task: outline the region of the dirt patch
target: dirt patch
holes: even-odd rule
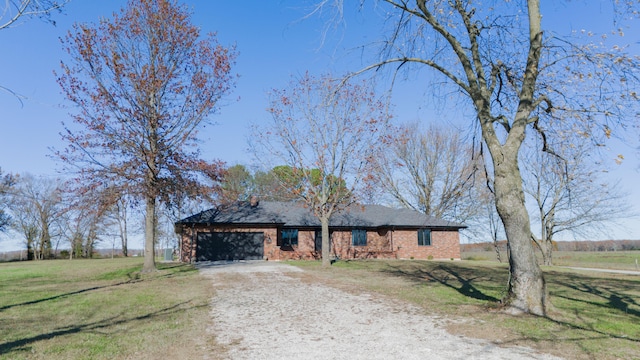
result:
[[[419,307],[373,294],[347,292],[323,284],[303,281],[297,275],[301,269],[281,263],[267,262],[201,265],[202,273],[211,278],[216,294],[212,300],[211,325],[208,329],[228,351],[222,358],[233,359],[422,359],[559,359],[549,355],[537,353],[529,348],[517,347],[503,348],[487,341],[462,337],[450,334],[445,330],[446,322],[442,319],[426,315]],[[204,358],[217,359],[222,354],[207,354]]]

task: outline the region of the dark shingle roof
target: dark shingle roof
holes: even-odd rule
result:
[[[319,227],[320,223],[309,208],[298,202],[282,202],[262,201],[256,206],[251,206],[248,202],[234,204],[207,210],[178,221],[175,225],[199,224],[222,225],[260,225],[277,224],[289,227]],[[332,216],[330,227],[346,227],[350,228],[359,227],[365,228],[396,227],[421,228],[421,227],[458,229],[466,227],[460,224],[432,217],[410,209],[396,209],[378,205],[354,205]]]

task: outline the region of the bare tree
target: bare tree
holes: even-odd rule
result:
[[[89,258],[93,257],[95,248],[107,232],[109,225],[101,212],[90,209],[88,211],[82,206],[75,205],[68,210],[62,218],[63,230],[65,236],[70,247],[69,258]]]
[[[483,207],[486,212],[486,225],[490,234],[496,256],[496,258],[499,262],[503,261],[501,252],[501,248],[500,243],[499,234],[503,233],[504,227],[494,205],[491,203],[485,203]]]
[[[5,0],[3,6],[0,6],[0,30],[8,28],[19,24],[21,20],[35,17],[44,19],[51,22],[50,15],[54,12],[63,10],[62,8],[69,0],[56,1],[50,0]]]
[[[185,197],[208,197],[219,179],[221,162],[202,160],[198,148],[197,130],[209,120],[209,116],[216,112],[219,100],[229,92],[234,82],[231,66],[235,58],[235,51],[218,44],[213,34],[201,38],[199,29],[191,23],[188,9],[170,0],[130,0],[127,7],[110,20],[103,19],[98,26],[77,23],[63,42],[72,59],[68,65],[63,63],[58,82],[69,100],[77,105],[78,112],[72,116],[77,127],[67,129],[62,136],[69,146],[56,154],[78,174],[78,182],[85,191],[107,184],[120,187],[117,192],[128,194],[145,202],[145,260],[143,266],[145,272],[155,270],[154,245],[156,238],[156,211],[159,203],[169,205]]]
[[[117,226],[117,235],[120,239],[121,250],[124,257],[128,257],[128,248],[129,224],[129,211],[131,206],[131,202],[126,194],[120,196],[112,207],[110,213],[110,215],[114,221]]]
[[[307,74],[291,83],[288,89],[272,91],[269,111],[272,117],[271,123],[263,128],[255,128],[256,147],[254,151],[258,157],[267,158],[272,158],[289,166],[291,173],[287,178],[301,186],[295,188],[285,184],[298,198],[303,200],[320,220],[322,229],[322,261],[324,266],[330,265],[329,221],[332,215],[353,201],[355,192],[364,182],[372,156],[380,144],[381,130],[386,128],[389,116],[383,103],[377,100],[371,88],[364,84],[340,84],[327,75],[317,79]]]
[[[0,5],[0,30],[6,29],[18,25],[22,20],[26,20],[34,17],[43,19],[52,23],[55,25],[55,22],[51,20],[50,15],[54,12],[62,10],[62,7],[70,0],[53,1],[55,0],[5,0],[4,5]],[[18,100],[22,100],[22,96],[5,87],[0,85],[0,90],[3,90],[17,97]]]
[[[464,142],[459,132],[452,128],[446,128],[436,125],[431,125],[425,130],[420,129],[419,125],[415,123],[396,128],[380,155],[375,157],[375,173],[376,183],[400,205],[436,217],[463,223],[467,223],[479,215],[479,195],[476,190],[478,186],[484,186],[480,179],[478,170],[482,168],[482,164],[474,152],[472,144]]]
[[[56,179],[41,177],[35,177],[29,174],[23,174],[11,192],[11,208],[14,219],[13,228],[24,236],[29,259],[48,259],[54,256],[53,252],[52,239],[62,236],[59,221],[66,209],[63,203],[62,190],[62,182]]]
[[[82,191],[68,182],[65,191],[67,213],[64,217],[65,231],[71,249],[69,258],[78,257],[89,258],[93,256],[96,245],[107,236],[114,234],[113,228],[121,238],[125,247],[122,251],[126,253],[127,225],[127,205],[126,194],[120,193],[118,186],[107,186],[95,187],[88,191]],[[124,230],[122,227],[124,221]]]
[[[7,205],[10,200],[9,195],[11,188],[15,185],[16,179],[13,175],[9,174],[2,175],[2,170],[0,167],[0,232],[6,231],[11,222],[11,218],[7,211],[6,212]]]
[[[543,31],[539,0],[486,3],[469,0],[382,0],[375,3],[386,7],[387,24],[394,24],[387,32],[380,58],[353,75],[389,66],[397,70],[411,71],[421,66],[432,71],[430,80],[462,96],[459,105],[472,110],[483,139],[491,156],[496,208],[503,222],[508,241],[510,273],[507,292],[503,302],[511,312],[545,315],[548,303],[548,296],[543,274],[537,263],[532,243],[529,217],[524,201],[524,194],[519,164],[519,152],[528,129],[548,138],[561,131],[578,131],[596,140],[611,133],[611,126],[627,118],[634,118],[637,107],[637,58],[627,55],[624,47],[608,47],[603,43],[588,39],[581,43],[574,39]],[[317,6],[333,4],[342,12],[343,0],[326,0]],[[627,5],[636,10],[637,6],[634,2]]]
[[[564,146],[559,144],[554,147],[563,155],[540,152],[537,148],[527,150],[524,157],[524,189],[534,202],[536,211],[533,217],[539,224],[540,238],[532,237],[542,252],[544,265],[552,265],[552,255],[555,235],[566,232],[576,235],[605,234],[611,225],[621,219],[632,215],[624,193],[619,190],[618,184],[605,181],[601,176],[602,170],[597,168],[596,155],[589,143],[577,139],[563,142]]]

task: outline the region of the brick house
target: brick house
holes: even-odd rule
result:
[[[255,201],[243,202],[207,210],[181,220],[175,223],[176,232],[181,235],[180,245],[180,257],[182,262],[229,260],[256,260],[320,259],[321,253],[321,230],[319,221],[310,210],[300,203],[292,202]],[[386,258],[399,259],[460,259],[459,230],[465,226],[425,215],[409,209],[395,209],[378,205],[354,205],[333,216],[330,223],[331,243],[331,255],[340,259]]]

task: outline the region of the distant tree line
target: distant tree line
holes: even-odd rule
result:
[[[92,258],[97,243],[107,237],[120,237],[119,249],[127,256],[127,243],[125,195],[96,190],[82,194],[72,190],[68,183],[58,178],[38,177],[29,174],[13,175],[11,185],[4,188],[3,201],[6,206],[8,219],[6,228],[23,239],[26,251],[26,260],[39,260],[55,258],[61,248],[67,249],[66,253],[69,258]]]
[[[581,240],[579,241],[554,241],[552,245],[554,251],[629,251],[640,250],[640,240]],[[501,240],[495,244],[491,242],[482,242],[462,244],[460,249],[464,252],[478,252],[493,251],[496,247],[500,251],[507,251],[507,244],[505,240]]]
[[[142,233],[144,218],[140,203],[126,193],[118,192],[107,186],[83,192],[74,187],[72,182],[53,177],[36,176],[25,174],[0,176],[0,230],[8,236],[21,238],[26,252],[23,260],[43,260],[64,257],[71,259],[80,258],[92,258],[96,253],[97,247],[108,248],[119,256],[129,256],[130,238]],[[173,223],[200,208],[203,203],[196,204],[185,201],[173,207],[161,207],[156,218],[158,233],[158,245],[167,248],[176,247],[177,237],[173,229]]]

